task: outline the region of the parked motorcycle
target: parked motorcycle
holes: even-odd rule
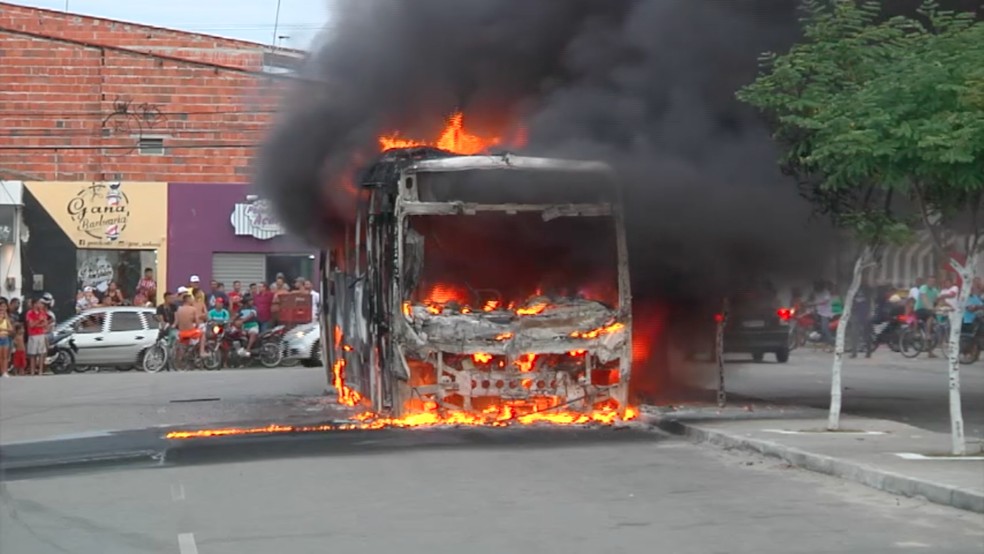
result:
[[[211,321],[206,324],[204,340],[206,341],[206,352],[214,352],[214,355],[206,356],[203,360],[203,365],[206,370],[218,370],[222,368],[223,362],[227,357],[228,353],[222,349],[226,346],[225,337],[228,323],[219,321]]]
[[[283,350],[282,343],[285,330],[285,326],[279,326],[259,335],[249,351],[245,347],[249,338],[239,325],[229,325],[224,328],[219,346],[220,351],[227,367],[243,367],[253,360],[258,360],[264,367],[273,368],[279,365],[283,357]]]
[[[53,336],[48,348],[45,362],[47,367],[55,374],[66,374],[76,370],[75,359],[78,348],[73,338],[74,330],[68,329],[57,333]]]
[[[832,347],[832,344],[824,344],[823,337],[820,328],[821,319],[812,311],[799,314],[794,314],[795,321],[790,330],[789,347],[792,349],[810,344],[817,346]],[[840,315],[836,315],[830,319],[828,328],[832,337],[836,332]]]
[[[141,359],[141,363],[145,372],[152,373],[156,373],[168,368],[171,355],[168,342],[169,328],[164,328],[159,330],[158,336],[155,344],[146,349],[143,353]]]

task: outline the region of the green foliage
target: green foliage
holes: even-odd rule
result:
[[[932,210],[947,215],[979,201],[984,185],[984,24],[975,21],[973,14],[940,11],[935,2],[925,1],[917,17],[882,18],[880,2],[847,0],[811,0],[805,3],[804,39],[784,55],[766,54],[758,80],[739,91],[738,98],[764,111],[773,120],[775,137],[784,149],[784,164],[799,174],[810,176],[820,194],[849,200],[838,207],[837,222],[849,227],[865,240],[891,240],[906,223],[891,217],[890,202],[882,209],[872,209],[869,200],[893,194],[909,195],[916,185]],[[879,194],[858,194],[874,186]]]

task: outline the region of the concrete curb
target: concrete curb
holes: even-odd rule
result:
[[[868,465],[809,452],[770,441],[728,433],[674,420],[654,418],[656,426],[669,433],[686,437],[695,442],[710,444],[724,448],[745,450],[780,459],[796,467],[856,482],[872,488],[891,493],[911,497],[922,497],[934,503],[984,514],[984,494],[910,477]]]

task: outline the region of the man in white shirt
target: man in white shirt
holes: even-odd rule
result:
[[[812,304],[819,319],[819,329],[824,343],[833,344],[833,336],[830,330],[830,322],[833,316],[832,295],[829,289],[829,285],[825,281],[821,280],[815,284],[813,301]]]
[[[910,300],[913,306],[918,302],[920,287],[924,284],[925,280],[921,277],[916,279],[913,287],[909,289],[909,292],[907,302]]]
[[[312,282],[309,280],[305,280],[303,289],[311,294],[312,308],[312,321],[316,321],[320,314],[321,302],[320,293],[314,290]]]
[[[959,289],[954,278],[947,276],[944,280],[944,287],[938,297],[939,300],[944,300],[947,305],[953,310],[957,309],[957,304],[959,293]]]

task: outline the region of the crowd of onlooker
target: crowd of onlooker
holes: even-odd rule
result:
[[[153,306],[156,300],[157,292],[157,284],[154,278],[153,268],[146,268],[142,277],[138,282],[132,297],[124,293],[115,281],[109,281],[105,291],[101,291],[91,286],[86,286],[77,292],[75,302],[76,314],[88,309],[103,306]]]
[[[0,376],[8,378],[12,367],[16,375],[41,375],[44,370],[44,362],[47,354],[50,335],[56,320],[53,312],[54,300],[51,294],[46,293],[38,298],[28,298],[22,307],[20,299],[0,297]]]
[[[285,295],[299,292],[309,295],[311,319],[317,316],[320,302],[320,294],[315,290],[311,281],[300,277],[294,280],[293,288],[287,281],[283,274],[277,274],[274,282],[267,284],[262,282],[245,285],[239,280],[233,281],[231,288],[227,290],[224,283],[214,280],[210,280],[208,289],[203,288],[200,279],[197,275],[191,276],[187,285],[178,288],[175,294],[169,292],[164,295],[170,297],[174,303],[180,303],[185,295],[192,295],[195,301],[202,303],[205,310],[212,310],[218,307],[229,311],[231,320],[237,319],[243,304],[243,299],[248,298],[256,312],[256,319],[262,333],[277,324],[289,322],[281,310]]]

